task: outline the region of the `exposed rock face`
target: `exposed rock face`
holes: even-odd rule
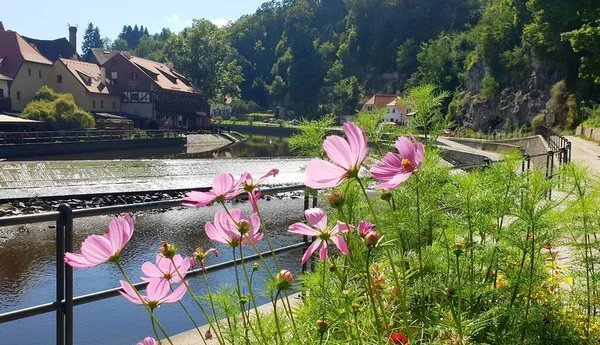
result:
[[[533,57],[529,71],[523,71],[510,73],[503,77],[509,82],[505,83],[511,86],[502,90],[499,95],[489,98],[481,96],[482,82],[485,76],[485,68],[481,62],[476,63],[469,72],[464,84],[466,90],[455,95],[453,111],[456,118],[465,126],[481,131],[489,131],[501,128],[508,122],[514,129],[524,125],[528,125],[535,116],[546,109],[546,104],[550,97],[551,87],[562,78],[557,71],[543,65]],[[524,81],[522,77],[526,73],[530,74]]]

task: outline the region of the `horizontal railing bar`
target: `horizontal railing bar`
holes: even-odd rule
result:
[[[0,314],[0,324],[1,324],[21,319],[38,315],[53,312],[62,309],[62,303],[52,302],[53,303],[48,303],[13,311]]]
[[[150,202],[102,207],[73,210],[73,218],[82,218],[94,216],[123,213],[180,206],[183,199],[172,199],[174,200]],[[0,227],[19,225],[51,221],[58,221],[60,213],[53,211],[45,213],[5,217],[0,217]],[[290,185],[292,186],[276,187],[261,190],[263,195],[270,195],[294,191],[305,190],[305,185]],[[248,199],[245,193],[236,199]]]
[[[61,309],[65,302],[63,301],[60,303],[55,302],[9,312],[0,315],[0,324],[9,322],[41,314],[52,312]],[[79,296],[73,298],[73,306],[82,305],[118,296],[122,288],[114,288],[106,290]],[[273,251],[261,252],[262,258],[270,257],[274,254],[287,252],[298,249],[310,244],[310,243],[299,242],[294,244],[278,248]],[[210,273],[232,267],[241,260],[231,260],[206,267],[206,270]],[[185,277],[195,277],[202,274],[202,268],[198,268],[187,273]],[[133,285],[139,290],[145,289],[148,283],[146,282],[140,282]],[[259,254],[254,254],[245,258],[246,261],[252,261],[260,258]]]

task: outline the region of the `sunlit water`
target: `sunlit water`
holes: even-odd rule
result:
[[[55,229],[49,229],[49,223],[10,228],[13,235],[0,244],[0,313],[54,301],[55,296]],[[220,251],[220,257],[207,259],[209,264],[230,260],[232,256],[231,248],[211,243],[204,233],[204,223],[212,219],[217,206],[197,209],[177,208],[161,213],[139,213],[134,216],[135,234],[122,253],[121,261],[133,280],[140,281],[142,262],[154,259],[161,239],[175,243],[182,254],[190,255],[196,247],[208,248],[214,246]],[[74,336],[75,344],[132,344],[153,333],[149,318],[143,307],[131,304],[122,297],[115,298],[75,307]],[[287,226],[303,217],[303,198],[278,200],[274,197],[271,201],[261,200],[260,204],[273,242],[277,247],[300,242],[303,237],[287,233]],[[0,344],[38,345],[55,343],[55,312],[0,325]],[[110,263],[89,269],[76,269],[74,275],[75,296],[116,287],[121,276],[117,268]],[[179,333],[194,328],[178,304],[161,306],[157,311],[157,316],[169,334]],[[105,232],[112,215],[91,218],[75,219],[74,224],[74,245],[77,249],[88,234]],[[224,283],[235,285],[234,270],[228,269],[209,274],[208,278],[212,290]],[[298,274],[301,270],[300,260],[301,251],[278,256],[280,265]],[[186,296],[184,302],[198,323],[204,324],[204,319],[190,297]],[[189,283],[199,295],[206,291],[202,278],[192,278]],[[231,207],[238,207],[249,213],[249,203],[236,203]],[[254,281],[258,290],[262,287],[263,277],[255,277]],[[254,253],[253,248],[246,248],[247,256]],[[266,251],[266,244],[264,240],[259,247]],[[263,268],[258,272],[264,276],[267,271]],[[270,266],[275,269],[272,261]]]

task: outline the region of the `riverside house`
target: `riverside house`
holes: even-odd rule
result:
[[[22,37],[18,33],[5,29],[0,21],[0,76],[6,84],[7,87],[10,81],[10,88],[6,87],[6,91],[2,91],[5,98],[10,96],[10,108],[18,111],[22,111],[28,102],[34,99],[35,94],[38,89],[45,85],[49,85],[53,75],[53,69],[52,62],[46,58],[35,49]],[[4,90],[4,83],[0,81],[0,89]]]
[[[111,93],[121,96],[121,111],[148,119],[150,128],[166,127],[185,128],[191,129],[209,125],[209,106],[206,98],[196,86],[184,75],[165,64],[133,56],[128,52],[120,52],[98,49],[93,49],[89,60],[98,61],[111,85]]]
[[[372,98],[367,101],[361,111],[372,112],[379,110],[384,109],[385,113],[382,119],[383,122],[393,122],[399,124],[405,124],[408,122],[411,115],[411,109],[400,103],[398,96],[389,94],[375,94]]]

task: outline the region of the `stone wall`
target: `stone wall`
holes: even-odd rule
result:
[[[579,126],[576,129],[576,135],[581,136],[585,138],[591,139],[595,141],[600,141],[600,130],[599,128],[595,128]]]

